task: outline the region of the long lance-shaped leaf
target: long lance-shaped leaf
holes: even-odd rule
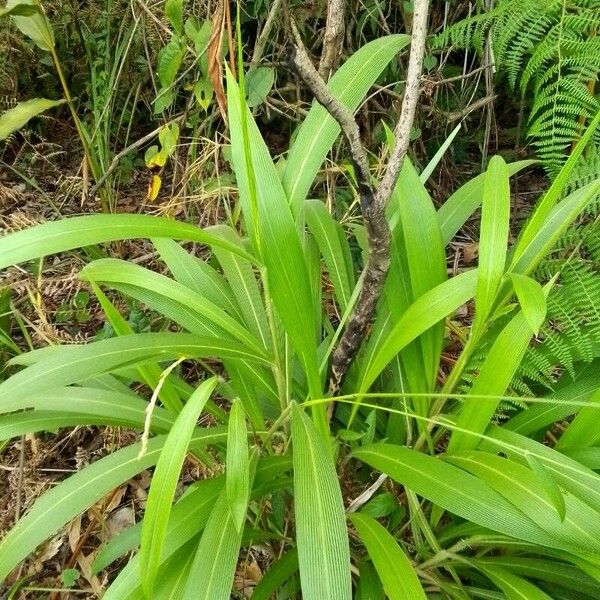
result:
[[[553,182],[550,188],[543,197],[534,212],[531,218],[523,230],[515,247],[513,262],[520,263],[522,256],[530,245],[534,244],[535,238],[539,236],[557,205],[570,177],[573,170],[584,150],[588,145],[600,123],[600,111],[599,111],[580,140]]]
[[[448,445],[449,451],[476,449],[480,439],[479,435],[484,433],[498,406],[500,401],[492,401],[483,403],[477,400],[477,396],[501,396],[505,394],[526,352],[534,332],[530,325],[530,321],[524,311],[519,311],[500,332],[494,341],[479,372],[470,392],[474,398],[467,400],[465,406],[460,410],[457,422],[459,429],[454,431]],[[543,290],[544,300],[550,290],[552,281]]]
[[[343,502],[336,472],[330,450],[325,446],[326,442],[317,433],[311,422],[295,404],[292,410],[292,430],[294,469],[294,499],[299,563],[303,597],[307,600],[349,600],[351,596],[350,557]]]
[[[178,529],[183,528],[189,532],[190,537],[187,541],[194,535],[202,531],[207,522],[213,507],[224,485],[224,477],[220,476],[212,479],[196,482],[173,507],[167,527],[161,560],[161,564],[173,550],[170,546],[170,541]],[[129,527],[110,540],[100,551],[96,556],[92,565],[92,570],[95,575],[104,569],[120,557],[136,549],[140,543],[143,521]],[[135,556],[139,583],[143,575],[139,567],[140,559],[140,553]],[[185,538],[182,534],[180,541]]]
[[[582,448],[599,445],[600,439],[600,388],[590,397],[590,406],[582,408],[579,413],[566,429],[555,446],[557,450],[561,451],[571,448]]]
[[[251,263],[237,255],[219,248],[215,248],[214,253],[232,290],[247,327],[262,342],[265,347],[270,347],[269,327],[264,304],[254,271]],[[234,230],[224,225],[216,225],[207,229],[216,232],[229,242],[242,248],[242,241]]]
[[[161,564],[179,548],[201,532],[207,523],[216,501],[224,488],[225,476],[220,476],[195,483],[174,506],[171,513],[161,559]],[[287,474],[291,469],[291,459],[283,456],[271,456],[260,459],[256,469],[252,497],[258,498],[284,488],[290,487],[290,479]],[[130,527],[109,542],[100,552],[93,563],[93,572],[97,573],[120,557],[136,548],[139,544],[142,522]],[[141,587],[141,573],[138,554],[130,560],[127,566],[123,569],[107,592],[106,598],[123,600],[126,590],[136,592],[139,586],[138,599],[142,593]]]
[[[446,259],[438,221],[432,199],[420,180],[416,171],[408,158],[404,163],[391,200],[391,206],[396,207],[400,218],[397,227],[402,229],[402,234],[394,233],[394,244],[402,244],[401,248],[395,249],[405,255],[407,271],[402,277],[408,277],[411,290],[411,303],[446,280]],[[426,378],[424,390],[434,389],[443,342],[444,327],[443,318],[420,336],[418,343],[421,351],[421,361]],[[423,247],[427,247],[427,252],[423,252]]]
[[[470,180],[450,196],[446,202],[439,208],[437,213],[444,245],[448,244],[459,230],[474,213],[481,204],[483,196],[483,189],[486,173],[483,173]],[[537,161],[527,160],[507,164],[507,169],[510,177]]]
[[[475,297],[476,316],[474,326],[474,334],[484,328],[493,306],[503,277],[506,259],[509,230],[510,208],[510,190],[508,172],[504,160],[498,156],[494,156],[490,162],[486,175],[484,183],[480,240],[477,291]]]
[[[29,367],[19,372],[0,384],[0,408],[3,402],[54,388],[88,380],[99,375],[130,366],[137,366],[146,362],[156,362],[162,360],[171,360],[184,357],[192,358],[199,357],[234,358],[253,360],[257,358],[255,354],[241,348],[237,342],[217,341],[189,334],[169,333],[148,333],[109,339],[91,343],[84,346],[65,346]]]
[[[298,554],[296,549],[291,549],[285,555],[270,566],[268,571],[264,574],[253,591],[252,597],[256,600],[270,600],[279,587],[281,586],[289,579],[298,572],[299,567],[298,562]]]
[[[130,426],[143,427],[145,410],[148,405],[147,401],[136,395],[126,394],[113,390],[76,386],[78,387],[61,387],[37,394],[29,395],[22,398],[11,398],[2,403],[1,412],[22,411],[26,409],[45,410],[56,412],[78,413],[106,417],[112,416],[130,424]],[[174,415],[166,410],[158,407],[154,410],[152,422],[157,431],[167,432],[174,422]]]
[[[312,200],[306,202],[305,211],[306,223],[317,243],[332,282],[337,300],[341,311],[344,312],[348,306],[355,283],[352,260],[349,247],[341,226],[331,215],[322,201]]]
[[[477,565],[495,566],[505,569],[517,575],[538,581],[561,585],[569,589],[575,589],[590,597],[600,597],[600,583],[577,568],[569,564],[543,558],[533,558],[518,556],[503,555],[487,559],[478,559],[472,562]]]
[[[514,538],[554,548],[559,546],[572,551],[572,547],[565,547],[484,482],[459,468],[417,451],[400,446],[385,444],[373,444],[361,448],[354,453],[355,457],[384,473],[421,496],[426,498],[441,508],[479,525]]]
[[[34,98],[20,103],[0,115],[0,141],[5,140],[8,136],[22,127],[31,119],[41,113],[49,109],[63,104],[66,100],[52,100],[44,98]]]
[[[11,265],[78,248],[108,242],[136,238],[145,238],[166,237],[180,240],[193,241],[211,246],[224,248],[256,263],[256,259],[246,252],[217,235],[208,233],[190,224],[177,222],[170,219],[145,215],[105,214],[74,217],[46,223],[0,237],[0,270]]]
[[[115,488],[156,463],[165,440],[164,435],[149,440],[146,454],[139,458],[140,444],[131,445],[97,461],[53,488],[38,499],[30,510],[0,542],[0,580],[4,580],[11,571],[39,545],[72,519],[98,501]],[[191,448],[201,448],[209,444],[222,443],[226,438],[226,428],[214,428],[204,430],[201,435],[195,435],[191,441]]]
[[[473,449],[478,446],[480,439],[477,435],[470,435],[466,430],[475,434],[482,434],[486,429],[495,412],[500,401],[480,401],[477,397],[486,396],[501,396],[505,394],[520,364],[532,338],[533,333],[523,312],[519,311],[510,321],[499,334],[491,347],[472,387],[470,393],[474,397],[467,399],[459,414],[457,425],[462,429],[453,431],[448,447],[450,452],[458,450]]]
[[[461,274],[437,286],[417,299],[406,311],[402,317],[389,331],[369,363],[361,364],[363,371],[359,388],[361,393],[367,391],[378,376],[392,359],[407,345],[428,329],[451,314],[463,304],[474,296],[477,277],[477,271],[473,270]]]
[[[260,342],[253,337],[238,321],[205,297],[183,285],[167,277],[126,261],[114,259],[101,259],[91,263],[82,270],[81,277],[85,280],[108,284],[118,283],[139,287],[167,297],[195,311],[209,323],[216,325],[227,333],[232,338],[236,338],[248,347],[260,353],[262,350]]]
[[[160,563],[164,541],[171,512],[171,507],[180,473],[192,433],[200,413],[217,384],[217,378],[211,378],[200,385],[188,400],[172,427],[166,439],[157,464],[152,481],[145,510],[141,537],[140,560],[146,597],[151,598]]]
[[[183,600],[229,600],[233,583],[242,537],[243,529],[236,527],[235,519],[231,512],[226,490],[223,490],[214,507],[197,549],[184,592]]]
[[[91,285],[94,292],[110,325],[117,336],[131,335],[135,333],[132,327],[120,313],[114,305],[96,284],[92,282]],[[162,384],[159,389],[158,396],[165,407],[175,413],[179,412],[182,407],[182,403],[177,391],[172,387],[171,380],[172,375],[168,375],[167,377],[162,379]],[[158,388],[161,380],[162,372],[159,365],[142,365],[138,369],[141,379],[154,390]]]
[[[315,334],[313,300],[307,268],[298,232],[277,172],[263,139],[250,113],[240,100],[238,85],[229,72],[228,77],[228,100],[233,162],[246,224],[253,233],[254,242],[260,246],[260,255],[266,267],[270,295],[294,350],[298,353],[305,369],[311,396],[316,397],[321,394],[321,381],[317,359],[317,344]],[[244,125],[247,125],[247,141],[244,133]],[[253,171],[248,173],[248,165]]]
[[[444,459],[478,477],[525,514],[561,544],[581,553],[598,553],[600,549],[600,529],[596,511],[572,495],[567,495],[564,499],[566,510],[563,521],[557,513],[559,509],[547,493],[534,471],[523,465],[487,452],[461,452],[456,454],[444,455]]]
[[[237,302],[233,294],[229,283],[207,262],[196,257],[189,253],[176,242],[167,238],[156,238],[151,241],[159,253],[160,257],[165,263],[176,280],[190,289],[206,297],[214,304],[221,307],[234,318],[242,322],[242,316]]]
[[[518,248],[520,252],[513,254],[509,271],[526,275],[531,272],[548,253],[552,248],[558,239],[588,204],[592,198],[596,196],[600,188],[600,178],[573,192],[550,210],[545,220],[532,233],[522,240]]]
[[[485,565],[487,566],[478,565],[478,567],[497,587],[503,591],[506,596],[507,600],[552,600],[552,598],[525,579],[497,566]]]
[[[571,380],[570,374],[566,373],[559,381],[553,393],[547,397],[548,403],[534,404],[505,423],[504,427],[526,436],[530,435],[552,424],[580,411],[584,402],[589,401],[591,397],[600,387],[600,361],[598,359],[578,370],[575,381]]]
[[[387,596],[391,600],[426,600],[425,593],[409,560],[392,535],[372,517],[361,513],[355,513],[349,518],[356,528],[364,544],[382,582]]]
[[[560,486],[593,508],[600,514],[600,476],[592,470],[569,457],[532,439],[508,430],[504,427],[493,426],[486,431],[487,438],[481,445],[483,449],[497,451],[499,448],[523,464],[528,464],[527,456],[531,455],[537,459]]]
[[[229,417],[226,465],[226,488],[229,507],[237,530],[241,531],[244,523],[250,492],[250,458],[248,445],[247,430],[243,406],[240,400],[236,400],[232,405]]]
[[[314,103],[308,115],[299,128],[289,153],[282,180],[284,188],[295,216],[301,215],[301,207],[316,176],[328,153],[340,132],[340,126],[321,105]],[[352,55],[339,69],[331,79],[328,86],[333,95],[350,110],[354,111],[390,61],[411,41],[408,35],[392,35],[375,40],[367,44]]]

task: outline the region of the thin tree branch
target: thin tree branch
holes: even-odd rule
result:
[[[318,73],[323,80],[327,82],[339,59],[344,35],[344,17],[346,5],[346,0],[329,0],[328,5],[322,53],[319,66]]]
[[[271,33],[282,4],[282,0],[274,0],[270,9],[267,19],[256,43],[253,53],[250,65],[250,69],[258,66],[263,56],[265,48],[271,36]]]
[[[423,59],[425,51],[425,44],[427,35],[428,13],[429,0],[414,0],[414,6],[411,41],[411,45],[404,97],[400,116],[394,132],[395,140],[395,146],[388,163],[386,171],[377,192],[375,199],[376,203],[385,206],[389,199],[397,181],[410,141],[410,136],[420,92]]]
[[[391,156],[382,182],[377,192],[373,191],[367,155],[360,138],[360,130],[352,113],[333,96],[308,57],[299,33],[288,13],[287,23],[295,45],[289,49],[289,58],[293,67],[316,98],[339,124],[347,141],[355,168],[360,198],[360,203],[366,230],[369,252],[363,275],[363,281],[356,304],[332,356],[331,367],[330,392],[337,393],[348,369],[368,333],[389,270],[391,234],[385,215],[385,208],[397,181],[408,146],[419,94],[428,17],[428,0],[415,0],[412,39],[406,86],[400,117],[395,130],[396,144]]]
[[[333,96],[311,62],[295,25],[290,18],[290,28],[296,45],[289,48],[289,58],[293,67],[316,98],[339,124],[347,141],[354,164],[360,199],[360,204],[366,229],[369,251],[363,282],[354,310],[332,356],[330,387],[331,393],[337,393],[346,372],[366,335],[374,316],[376,306],[389,268],[391,235],[385,215],[385,206],[375,204],[367,153],[362,144],[358,125],[352,113]]]

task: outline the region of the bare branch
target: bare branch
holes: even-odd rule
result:
[[[408,147],[417,104],[419,96],[428,17],[428,0],[415,0],[412,39],[405,93],[398,123],[395,129],[396,144],[391,156],[381,184],[377,192],[373,191],[367,155],[360,138],[360,130],[352,113],[333,96],[308,57],[298,30],[290,16],[286,13],[286,20],[295,44],[289,51],[289,57],[293,67],[318,101],[339,124],[348,144],[355,168],[368,244],[368,257],[363,276],[363,281],[357,301],[337,346],[332,354],[330,392],[336,394],[349,367],[367,335],[389,270],[391,234],[385,215],[385,209],[397,181]]]
[[[250,69],[255,68],[260,62],[263,56],[265,48],[270,38],[274,24],[281,8],[282,0],[274,0],[270,9],[267,19],[256,43],[253,53],[250,65]]]
[[[390,158],[383,178],[377,192],[375,199],[376,203],[385,206],[389,199],[397,181],[410,141],[410,136],[420,92],[422,68],[427,32],[429,0],[414,0],[414,7],[410,53],[404,97],[400,116],[394,132],[395,138],[395,146]]]
[[[339,59],[344,33],[344,19],[346,4],[345,0],[329,0],[327,14],[323,44],[323,48],[318,71],[321,78],[327,82]]]
[[[377,302],[379,298],[389,269],[391,234],[385,215],[385,207],[375,203],[367,154],[362,144],[358,125],[352,113],[332,95],[310,61],[294,23],[290,19],[290,27],[296,46],[289,49],[291,63],[296,71],[316,98],[339,124],[348,143],[355,168],[360,198],[360,203],[367,235],[369,251],[363,282],[357,302],[339,342],[332,355],[330,391],[335,394],[339,389],[346,372],[367,334],[367,330],[373,319]]]

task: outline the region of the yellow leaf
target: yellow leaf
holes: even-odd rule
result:
[[[162,182],[160,175],[153,175],[152,179],[148,187],[147,199],[152,202],[152,201],[156,200],[160,190]]]

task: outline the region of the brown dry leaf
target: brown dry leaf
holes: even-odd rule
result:
[[[91,589],[97,597],[101,597],[103,591],[103,587],[98,578],[92,574],[92,565],[94,557],[91,555],[87,556],[80,552],[77,557],[77,562],[81,576],[87,581]]]
[[[249,560],[240,564],[235,576],[234,587],[237,591],[242,593],[247,598],[251,598],[255,586],[262,579],[262,572],[258,564],[255,560]]]
[[[68,539],[69,545],[71,552],[75,552],[80,540],[81,536],[81,515],[72,521],[69,527],[68,534]]]
[[[225,16],[225,0],[219,0],[214,14],[212,18],[212,24],[211,33],[207,48],[208,70],[208,75],[214,90],[215,95],[223,120],[226,120],[226,98],[223,84],[221,54],[223,35],[226,21]]]
[[[472,242],[464,245],[463,250],[463,254],[464,264],[468,265],[474,262],[478,255],[479,249],[479,242]]]
[[[110,515],[106,521],[106,531],[109,538],[115,537],[124,530],[135,523],[135,513],[133,507],[129,506],[125,506],[120,508]]]

